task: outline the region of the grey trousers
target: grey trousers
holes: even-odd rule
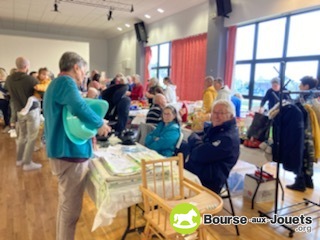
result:
[[[32,155],[34,151],[34,148],[36,140],[38,135],[40,124],[40,108],[35,108],[37,109],[34,109],[29,112],[24,116],[18,113],[18,118],[19,132],[17,142],[17,161],[21,161],[22,160],[24,164],[29,164],[32,160]]]
[[[57,214],[56,231],[56,240],[73,240],[74,238],[76,225],[81,213],[82,203],[86,180],[86,176],[88,171],[88,166],[89,160],[82,163],[77,163],[69,162],[57,159],[49,159],[50,164],[53,175],[56,175],[58,179],[58,190],[59,198]]]

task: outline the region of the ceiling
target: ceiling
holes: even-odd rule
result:
[[[111,2],[116,4],[123,3],[134,6],[134,11],[130,12],[113,10],[112,17],[114,18],[109,21],[107,15],[110,9],[81,5],[58,0],[0,0],[0,29],[7,29],[21,31],[37,32],[51,34],[68,35],[95,38],[111,38],[121,34],[127,31],[132,31],[135,22],[143,21],[147,24],[154,22],[187,9],[206,2],[207,0],[112,0],[81,0],[92,3]],[[53,11],[55,1],[58,1],[58,12]],[[165,13],[160,13],[156,10],[159,8],[163,9]],[[144,17],[145,14],[151,15],[150,20]],[[119,32],[118,27],[121,27],[123,30]],[[129,28],[124,24],[130,24]]]

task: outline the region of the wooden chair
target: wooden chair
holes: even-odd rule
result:
[[[198,209],[201,215],[205,214],[215,214],[221,211],[223,207],[223,201],[217,194],[206,188],[188,179],[184,178],[183,173],[183,158],[181,153],[176,156],[164,159],[149,161],[142,160],[142,185],[139,187],[142,193],[145,213],[144,216],[147,222],[144,232],[142,235],[142,239],[151,239],[154,234],[161,239],[191,239],[176,232],[170,225],[170,215],[171,211],[177,204],[184,203],[193,203]],[[192,234],[198,238],[191,238],[193,239],[206,239],[206,235],[205,226],[202,224],[198,227],[197,234]]]

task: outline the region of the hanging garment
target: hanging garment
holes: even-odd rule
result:
[[[274,118],[273,127],[273,138],[274,142],[272,151],[273,153],[273,161],[278,161],[282,163],[285,170],[291,171],[296,174],[300,174],[302,169],[303,158],[304,142],[304,128],[303,117],[302,113],[298,107],[294,105],[290,104],[283,107],[280,113]],[[281,147],[279,150],[279,143]]]
[[[311,106],[312,105],[306,104],[305,107],[308,112],[309,113],[312,127],[312,134],[314,142],[315,154],[315,159],[316,159],[320,158],[320,129],[317,117],[314,111]]]
[[[312,105],[312,108],[314,111],[317,117],[319,125],[320,123],[320,101],[317,99],[313,99],[312,102],[311,107]]]
[[[312,177],[313,175],[313,163],[315,160],[315,154],[314,143],[312,133],[312,127],[309,113],[301,103],[296,103],[297,106],[301,111],[303,115],[304,127],[304,143],[303,158],[303,162],[302,171],[306,177],[307,176]]]

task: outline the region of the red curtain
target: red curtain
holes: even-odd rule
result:
[[[172,50],[171,48],[172,56],[171,73],[171,77],[174,83],[177,87],[177,95],[180,100],[201,100],[204,88],[204,83],[206,64],[207,38],[207,33],[203,34],[182,39],[172,41]]]
[[[152,55],[151,47],[147,46],[146,48],[145,46],[145,60],[144,73],[144,77],[143,82],[144,88],[145,90],[148,82],[147,81],[150,77],[149,69],[149,65],[151,61]]]
[[[227,53],[226,59],[225,76],[225,84],[229,86],[231,89],[232,85],[233,71],[234,67],[235,49],[236,35],[237,27],[235,26],[233,26],[228,28]]]

